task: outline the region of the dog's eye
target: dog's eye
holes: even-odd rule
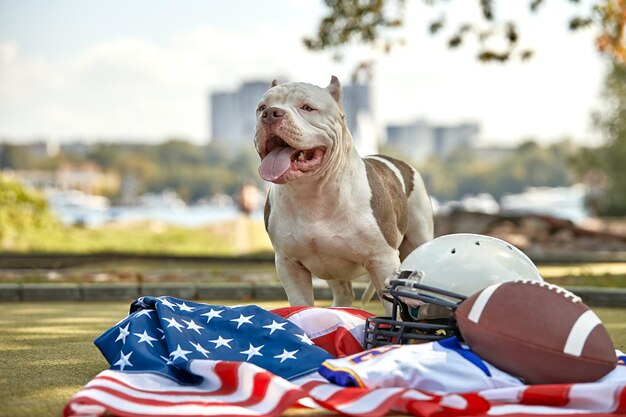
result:
[[[306,104],[302,106],[301,109],[309,112],[314,110],[310,105]]]
[[[257,111],[261,112],[265,110],[267,107],[267,106],[263,104],[264,105],[260,105],[257,109]]]

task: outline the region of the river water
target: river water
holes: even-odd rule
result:
[[[52,207],[53,212],[65,225],[80,225],[88,227],[97,227],[113,222],[130,222],[151,220],[152,221],[161,221],[169,224],[186,227],[199,227],[204,225],[236,219],[242,213],[234,206],[223,206],[201,205],[174,208],[170,207],[114,206],[102,209],[97,209],[82,207]],[[262,219],[262,211],[253,213],[253,218]]]

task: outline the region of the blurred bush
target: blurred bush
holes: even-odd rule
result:
[[[19,182],[0,176],[0,248],[5,249],[9,249],[13,247],[20,234],[36,229],[55,229],[59,227],[58,221],[54,218],[44,197],[39,193],[26,187]]]

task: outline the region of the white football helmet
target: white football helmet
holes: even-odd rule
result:
[[[510,243],[490,236],[474,234],[449,234],[434,239],[421,245],[405,258],[399,269],[387,283],[388,293],[385,298],[393,303],[392,317],[375,317],[368,321],[366,328],[366,347],[392,343],[406,343],[410,339],[434,340],[458,334],[453,314],[458,304],[468,297],[492,284],[521,279],[535,281],[543,281],[534,263],[521,251]]]

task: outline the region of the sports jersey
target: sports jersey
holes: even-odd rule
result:
[[[456,336],[438,341],[413,345],[391,345],[375,348],[356,354],[342,358],[325,360],[318,372],[331,382],[343,386],[352,386],[369,388],[390,387],[405,387],[425,390],[434,393],[461,393],[496,388],[520,386],[524,384],[520,380],[482,360],[459,342]]]

